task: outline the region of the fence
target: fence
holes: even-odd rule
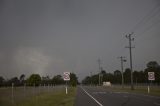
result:
[[[15,87],[13,83],[12,86],[13,87],[6,87],[0,88],[0,106],[17,106],[17,103],[30,98],[33,98],[35,102],[38,102],[36,97],[41,94],[46,93],[56,92],[56,91],[60,89],[64,89],[64,86],[56,86],[50,85],[36,86],[32,86],[34,87],[24,85],[24,86],[19,87]]]

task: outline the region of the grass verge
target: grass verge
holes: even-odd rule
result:
[[[65,91],[65,89],[61,90],[57,90],[57,92],[49,93],[42,94],[34,97],[25,101],[22,102],[17,105],[20,106],[72,106],[74,105],[74,101],[76,92],[76,88],[69,88],[68,94],[66,96]]]
[[[150,87],[150,91],[148,94],[148,87],[147,86],[143,86],[135,87],[134,90],[130,90],[132,89],[129,87],[125,87],[123,88],[119,86],[114,86],[109,88],[107,87],[108,90],[115,92],[126,92],[133,93],[142,94],[156,96],[160,96],[160,88],[158,87]]]

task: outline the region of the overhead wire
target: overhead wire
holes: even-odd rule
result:
[[[160,19],[159,19],[156,21],[152,22],[152,24],[148,25],[150,26],[145,27],[142,29],[143,26],[148,24],[150,22],[154,20],[152,19],[156,19],[155,18],[158,14],[159,12],[160,14],[160,3],[158,3],[158,4],[153,7],[155,8],[150,9],[152,10],[148,12],[147,15],[144,16],[141,21],[138,22],[135,26],[134,28],[133,26],[132,33],[133,31],[135,35],[139,35],[137,36],[139,41],[140,37],[141,39],[143,35],[144,37],[144,33],[148,31],[152,28],[160,23]],[[141,29],[143,31],[140,31],[140,27]],[[138,33],[139,32],[141,33]]]
[[[142,16],[142,19],[135,25],[131,31],[132,33],[133,31],[135,35],[135,31],[136,33],[140,30],[144,28],[141,28],[145,25],[149,25],[147,23],[156,18],[154,17],[157,16],[157,15],[160,11],[160,3],[156,4],[146,15],[145,14],[143,18]],[[156,25],[158,25],[160,23],[160,19],[156,20],[158,21],[155,21],[148,26],[146,27],[148,28],[143,27],[146,28],[140,33],[138,37],[141,36],[147,31]]]
[[[139,35],[140,35],[140,38],[146,31],[150,31],[148,30],[154,27],[160,23],[160,19],[158,20],[153,23],[148,27],[143,30]]]
[[[148,12],[139,22],[135,25],[131,31],[134,32],[139,28],[142,27],[143,23],[144,24],[152,18],[158,13],[160,8],[158,7],[160,7],[160,3],[156,5],[155,4],[154,8],[150,9],[152,10]],[[156,11],[155,12],[155,10],[156,10]]]

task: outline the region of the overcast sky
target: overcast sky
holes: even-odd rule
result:
[[[124,35],[134,32],[133,37],[136,39],[132,42],[135,47],[133,50],[133,66],[134,70],[142,70],[146,67],[146,63],[152,60],[156,61],[160,64],[160,0],[1,0],[0,3],[0,76],[4,76],[4,78],[9,78],[23,74],[28,76],[33,73],[38,73],[43,76],[49,75],[51,77],[58,74],[61,74],[65,71],[73,72],[76,73],[80,80],[91,73],[94,74],[98,73],[98,65],[97,61],[99,57],[102,61],[102,65],[106,72],[112,72],[120,68],[120,62],[116,57],[122,56],[126,56],[127,62],[124,67],[129,67],[129,50],[124,47],[128,45],[128,39],[126,39]]]

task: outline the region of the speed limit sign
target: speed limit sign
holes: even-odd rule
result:
[[[155,77],[154,72],[148,72],[148,80],[155,80]]]
[[[64,81],[69,81],[70,79],[70,72],[65,72],[64,71],[63,76]]]

